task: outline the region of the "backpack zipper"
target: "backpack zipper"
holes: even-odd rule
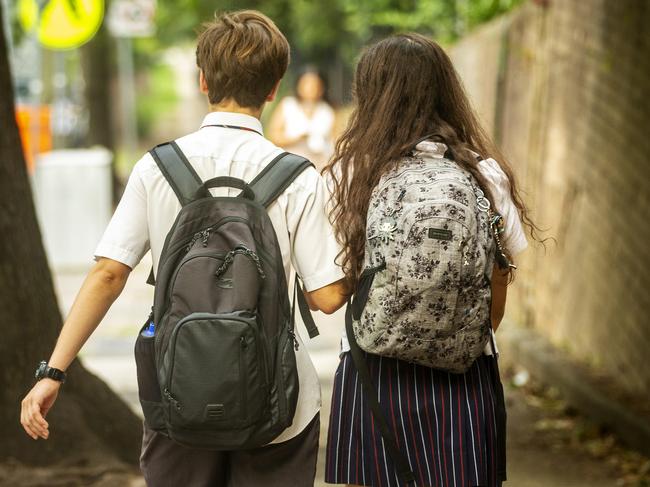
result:
[[[248,374],[244,358],[245,351],[248,346],[246,342],[245,336],[240,336],[240,353],[239,358],[240,376],[241,398],[242,403],[241,406],[241,410],[244,422],[248,419],[247,403],[248,399],[247,396]]]
[[[288,329],[287,332],[289,336],[293,342],[295,351],[298,351],[299,349],[299,343],[296,337],[295,331],[292,329]]]
[[[227,223],[234,222],[239,222],[248,223],[249,221],[241,217],[230,216],[232,217],[225,217],[221,219],[214,224],[204,228],[198,231],[190,237],[176,243],[173,248],[171,248],[165,255],[172,255],[180,249],[185,246],[193,239],[195,235],[200,234],[207,231],[207,232],[211,233],[218,228],[223,225]]]
[[[163,389],[163,393],[170,403],[172,403],[177,411],[179,411],[182,407],[181,403],[177,400],[175,396],[171,393],[167,387]]]

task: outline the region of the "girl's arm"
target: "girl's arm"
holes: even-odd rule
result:
[[[491,317],[492,328],[496,331],[504,316],[507,293],[507,289],[510,273],[501,269],[495,264],[493,268],[491,283],[492,296]]]

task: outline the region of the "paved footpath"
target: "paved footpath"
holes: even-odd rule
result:
[[[605,464],[572,449],[552,445],[534,428],[543,418],[543,413],[527,404],[522,394],[515,390],[508,390],[508,451],[509,481],[504,485],[515,487],[614,487],[618,485],[613,473]],[[137,332],[148,315],[153,295],[153,288],[145,283],[150,263],[146,259],[133,272],[122,295],[115,303],[98,329],[82,350],[82,360],[86,367],[101,377],[141,416],[138,402],[133,347]],[[333,377],[338,361],[339,336],[343,328],[343,314],[339,312],[329,317],[317,312],[317,321],[322,335],[313,340],[305,339],[313,360],[321,378],[323,399],[321,441],[317,479],[323,478],[324,448],[326,441]],[[54,276],[62,312],[66,314],[84,278],[83,272],[61,272]],[[304,338],[308,336],[301,325],[298,330]],[[326,485],[320,480],[315,484],[320,487]]]

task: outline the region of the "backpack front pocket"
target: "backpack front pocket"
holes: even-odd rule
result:
[[[164,359],[163,373],[165,386],[163,393],[168,407],[169,424],[174,428],[195,429],[231,429],[235,425],[242,428],[258,421],[263,415],[268,399],[266,378],[267,368],[262,351],[264,346],[255,314],[246,312],[225,314],[194,313],[181,320],[174,328]]]
[[[399,320],[404,315],[410,326],[405,329],[406,335],[415,340],[430,340],[454,332],[456,305],[461,286],[473,264],[466,254],[467,246],[470,235],[465,225],[456,219],[445,217],[432,217],[414,221],[402,248],[397,268],[394,295],[399,297],[399,301],[395,304],[395,318]]]

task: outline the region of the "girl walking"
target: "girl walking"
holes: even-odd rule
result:
[[[511,170],[478,123],[448,56],[436,43],[416,33],[390,37],[366,49],[357,66],[354,88],[355,110],[326,171],[332,182],[333,202],[331,217],[337,237],[343,248],[341,258],[349,289],[357,289],[355,299],[365,292],[369,307],[353,332],[365,351],[361,352],[374,398],[369,397],[363,385],[365,375],[352,358],[347,335],[343,337],[342,358],[335,376],[326,459],[326,482],[381,487],[412,485],[403,475],[404,467],[412,472],[416,486],[457,487],[497,487],[505,480],[505,410],[493,335],[504,313],[507,286],[512,272],[509,259],[527,246],[522,219],[533,231]],[[399,214],[410,204],[426,201],[427,191],[413,191],[429,173],[444,179],[452,171],[465,177],[468,188],[475,189],[479,216],[465,215],[487,244],[465,251],[458,262],[445,259],[468,242],[467,226],[451,224],[460,205],[467,205],[470,198],[446,188],[449,216],[446,220],[425,205],[412,228],[401,228]],[[462,333],[474,333],[461,344],[474,349],[474,357],[462,367],[452,366],[451,357],[462,358],[455,338]],[[447,319],[458,324],[458,316],[467,317],[457,334],[431,331]],[[419,354],[414,350],[437,332],[428,349],[435,350],[437,340],[446,340],[441,352]],[[418,233],[414,229],[422,222],[439,221]],[[472,282],[465,269],[480,264]],[[367,282],[368,273],[375,273],[381,284]],[[422,282],[442,283],[419,291]],[[373,413],[373,401],[378,403],[379,414]],[[498,234],[494,244],[486,236]],[[448,359],[449,367],[436,366]],[[440,181],[425,181],[433,187]],[[381,432],[387,428],[391,439]]]
[[[286,150],[306,157],[312,162],[320,172],[331,156],[333,146],[332,141],[335,119],[335,114],[334,110],[327,100],[327,86],[324,76],[314,68],[308,67],[298,76],[295,86],[295,96],[284,97],[272,115],[269,128],[269,135],[272,141]]]

